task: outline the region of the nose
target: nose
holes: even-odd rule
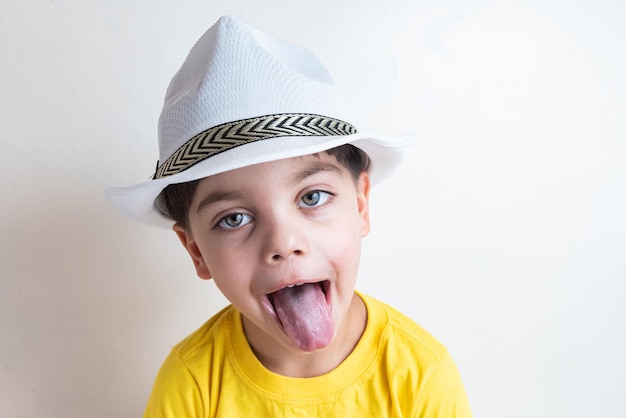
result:
[[[309,248],[308,240],[303,225],[296,220],[283,217],[282,218],[273,220],[265,225],[266,230],[262,237],[263,241],[263,257],[266,262],[271,263],[276,263],[294,256],[301,256],[307,253]]]

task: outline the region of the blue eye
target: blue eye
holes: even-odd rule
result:
[[[300,202],[304,205],[297,205],[300,207],[314,207],[319,206],[325,203],[330,197],[330,193],[319,190],[313,190],[306,193],[301,197]]]
[[[252,221],[252,216],[242,213],[233,213],[225,216],[218,222],[218,226],[224,229],[234,229],[242,226],[247,224]]]

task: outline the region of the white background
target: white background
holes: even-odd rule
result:
[[[141,182],[151,175],[157,158],[156,123],[167,84],[195,41],[222,14],[232,14],[272,34],[312,49],[330,69],[354,113],[353,123],[361,130],[389,134],[416,133],[419,140],[398,174],[375,189],[372,197],[373,229],[365,244],[359,288],[401,309],[448,346],[463,376],[475,417],[625,417],[623,402],[626,392],[626,12],[625,1],[542,0],[526,1],[392,1],[112,0],[2,0],[0,7],[0,211],[0,417],[138,417],[142,412],[155,375],[169,348],[227,303],[210,282],[200,281],[173,233],[134,223],[112,209],[103,198],[104,187]]]

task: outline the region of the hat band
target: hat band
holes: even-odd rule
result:
[[[157,167],[154,179],[165,177],[179,173],[196,164],[210,157],[233,148],[250,143],[270,138],[292,136],[326,136],[349,135],[357,133],[356,128],[348,123],[334,118],[312,114],[289,114],[270,115],[230,122],[210,128],[194,136],[173,153],[163,164]]]

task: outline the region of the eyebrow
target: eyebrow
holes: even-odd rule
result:
[[[317,162],[312,164],[304,169],[291,174],[291,179],[289,183],[294,186],[308,178],[321,172],[328,172],[342,177],[343,173],[340,168],[335,165],[330,163]],[[235,190],[231,191],[222,191],[218,190],[211,193],[201,200],[197,206],[196,213],[200,213],[207,207],[219,202],[239,199],[243,198],[243,194],[240,192]]]
[[[290,184],[295,185],[303,181],[309,177],[321,172],[326,172],[333,173],[341,177],[343,173],[340,168],[335,165],[330,163],[317,162],[312,164],[308,167],[302,170],[296,172],[291,175],[291,179]]]
[[[216,203],[219,202],[238,199],[242,197],[241,193],[237,191],[219,191],[219,190],[209,194],[208,196],[201,200],[196,209],[196,213],[199,213],[207,207]]]

